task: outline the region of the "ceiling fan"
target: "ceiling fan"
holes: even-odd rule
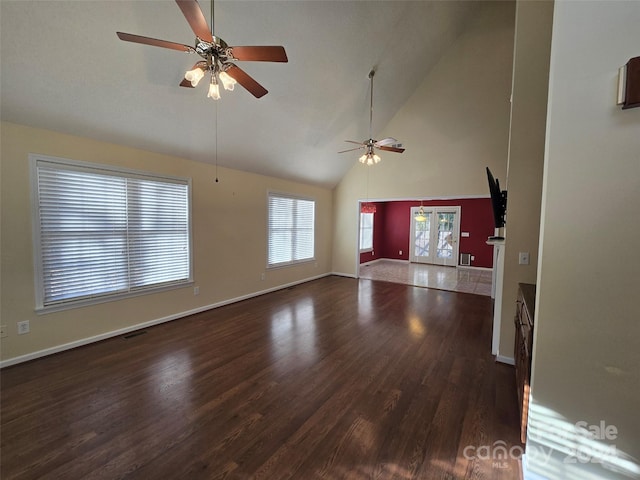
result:
[[[365,153],[359,158],[359,162],[370,166],[378,163],[382,160],[375,152],[376,149],[398,153],[402,153],[405,149],[393,145],[397,145],[397,140],[391,137],[388,137],[381,140],[376,140],[372,138],[373,95],[373,78],[375,74],[375,70],[371,70],[368,76],[371,84],[370,93],[370,111],[369,134],[369,139],[363,142],[359,142],[350,140],[344,140],[349,143],[358,144],[358,147],[338,152],[339,153],[344,153],[362,149],[365,148]]]
[[[117,36],[124,41],[149,45],[191,53],[197,53],[202,59],[195,64],[192,69],[186,72],[184,80],[179,85],[183,87],[194,88],[204,76],[206,72],[210,72],[211,77],[208,97],[216,100],[220,98],[219,87],[219,81],[226,90],[232,90],[237,82],[257,98],[264,96],[268,91],[254,79],[233,62],[240,61],[288,62],[288,58],[283,46],[230,46],[220,38],[213,35],[213,0],[211,4],[211,30],[197,0],[175,0],[196,36],[195,47],[183,44],[121,32],[117,32]]]

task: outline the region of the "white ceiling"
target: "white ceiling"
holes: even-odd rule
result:
[[[231,45],[284,45],[290,63],[238,62],[242,68],[270,91],[259,100],[238,86],[234,92],[222,91],[222,99],[216,102],[206,98],[207,81],[192,89],[178,87],[186,70],[198,60],[197,56],[166,49],[120,41],[115,34],[119,31],[193,45],[194,35],[174,0],[130,1],[60,1],[0,0],[1,38],[1,120],[43,128],[215,164],[215,118],[218,111],[218,165],[333,188],[357,160],[358,152],[336,154],[350,146],[343,141],[368,139],[369,106],[369,71],[375,66],[373,132],[379,132],[406,101],[481,5],[477,2],[445,1],[215,1],[215,34]],[[210,19],[210,1],[200,2],[206,18]],[[402,132],[390,132],[402,143]]]

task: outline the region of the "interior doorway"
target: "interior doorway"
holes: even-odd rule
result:
[[[426,198],[391,200],[360,200],[358,207],[359,234],[354,249],[357,264],[356,278],[387,279],[394,278],[412,284],[423,277],[438,278],[438,288],[477,293],[484,292],[484,285],[477,288],[476,272],[490,273],[493,265],[493,246],[486,244],[486,238],[494,233],[493,216],[490,197],[484,196],[445,198]],[[428,236],[426,225],[422,225],[422,232],[417,238],[424,243],[417,245],[424,250],[427,240],[434,249],[432,255],[426,255],[426,251],[416,251],[416,234],[415,216],[421,207],[429,216]],[[470,265],[457,268],[462,253],[467,254]],[[373,221],[363,222],[363,213],[372,212]],[[368,244],[362,240],[372,240]],[[427,285],[433,286],[430,280]],[[456,278],[451,278],[457,272]]]

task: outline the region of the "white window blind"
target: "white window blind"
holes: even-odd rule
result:
[[[36,210],[35,214],[37,282],[38,283],[37,308],[91,303],[97,299],[186,283],[191,281],[189,180],[158,177],[105,167],[55,159],[33,158],[35,169]]]
[[[371,251],[373,248],[373,231],[374,213],[360,213],[360,251]]]
[[[269,193],[268,202],[268,266],[281,266],[314,259],[314,249],[315,201],[308,199]]]

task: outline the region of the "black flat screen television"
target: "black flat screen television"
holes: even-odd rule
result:
[[[495,226],[497,229],[505,226],[505,221],[507,202],[507,190],[501,191],[498,179],[494,179],[493,175],[488,167],[486,167],[490,193]],[[496,239],[501,237],[492,237]]]

